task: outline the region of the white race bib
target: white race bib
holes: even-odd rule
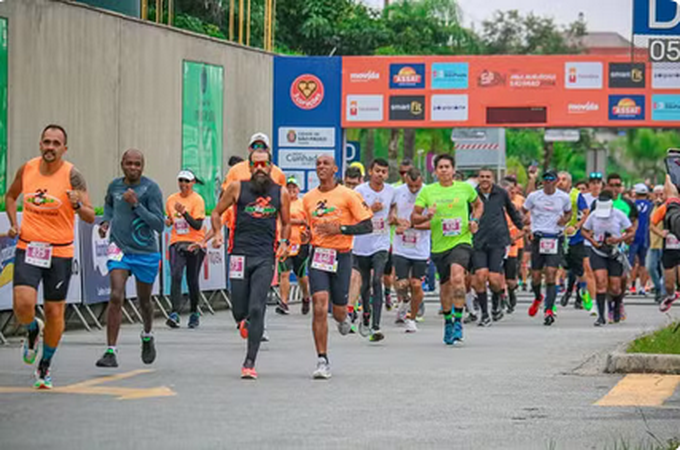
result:
[[[175,219],[174,224],[175,230],[177,235],[184,235],[188,234],[190,230],[188,222],[182,217],[183,218],[179,218]]]
[[[374,218],[372,219],[373,227],[373,233],[376,234],[386,234],[387,232],[387,226],[386,222],[384,218]]]
[[[418,233],[414,230],[410,229],[406,229],[402,235],[402,245],[406,248],[416,248],[417,244],[418,237]]]
[[[241,256],[231,255],[229,259],[229,275],[230,279],[244,279],[245,263],[245,256]]]
[[[680,248],[680,241],[676,236],[672,234],[668,234],[666,238],[666,249],[671,250],[679,250]]]
[[[543,255],[556,255],[558,252],[558,239],[554,238],[541,238],[539,242],[539,253]]]
[[[319,248],[315,248],[314,251],[311,267],[315,269],[327,272],[336,273],[338,264],[337,257],[337,251],[333,249]]]
[[[462,219],[458,218],[451,218],[447,219],[442,219],[442,230],[443,236],[448,237],[452,237],[457,236],[461,234]]]
[[[41,268],[47,269],[51,267],[52,251],[52,247],[50,244],[37,242],[32,242],[28,244],[25,255],[25,262],[30,265]]]
[[[108,247],[107,250],[107,259],[111,261],[113,261],[120,262],[123,258],[124,254],[123,253],[117,246],[114,242],[111,242]]]

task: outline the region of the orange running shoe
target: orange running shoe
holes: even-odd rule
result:
[[[256,380],[258,376],[257,371],[253,368],[249,368],[243,367],[241,373],[241,378],[244,379],[249,379]]]
[[[242,320],[239,324],[238,326],[240,335],[243,339],[247,339],[248,337],[248,329],[247,325],[248,325],[246,320]]]
[[[529,316],[534,317],[538,312],[540,308],[540,306],[543,300],[543,295],[541,295],[540,299],[534,300],[528,311]]]

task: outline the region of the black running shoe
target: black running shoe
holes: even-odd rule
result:
[[[607,322],[606,321],[604,318],[599,318],[595,321],[594,326],[596,327],[600,327],[605,326]]]
[[[478,326],[481,327],[487,327],[491,326],[492,322],[491,318],[487,315],[483,315],[479,321]]]
[[[466,317],[463,320],[464,324],[467,324],[476,322],[478,319],[478,318],[475,314],[471,313],[468,313]]]
[[[166,321],[166,325],[171,328],[176,329],[180,327],[180,319],[178,313],[174,312],[172,312]]]
[[[310,303],[311,303],[310,299],[304,299],[302,300],[302,304],[301,311],[302,315],[306,315],[309,313],[310,309]]]
[[[289,308],[287,304],[282,302],[278,302],[277,306],[275,309],[276,313],[280,314],[281,315],[289,315]]]
[[[154,343],[154,336],[148,336],[146,337],[142,337],[142,349],[141,358],[144,364],[151,364],[155,361],[156,355],[156,351]]]
[[[566,307],[569,303],[571,293],[570,291],[566,291],[562,297],[560,303],[562,307]]]
[[[191,313],[188,323],[188,328],[193,329],[198,328],[200,324],[200,318],[199,313],[195,312],[196,313]]]
[[[504,317],[504,314],[502,310],[500,309],[498,310],[496,310],[492,311],[492,318],[494,322],[499,321]]]
[[[555,323],[555,318],[553,313],[551,309],[550,311],[547,312],[545,316],[544,323],[545,326],[550,326]]]
[[[116,352],[110,349],[107,350],[103,355],[96,363],[96,367],[109,368],[114,368],[118,367]]]

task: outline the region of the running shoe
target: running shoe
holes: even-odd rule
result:
[[[107,368],[114,368],[118,367],[117,358],[116,352],[112,349],[107,349],[103,355],[96,363],[96,367]]]
[[[188,324],[188,328],[193,329],[198,328],[200,324],[200,320],[199,315],[196,311],[196,313],[191,313]]]
[[[454,343],[454,326],[452,322],[447,322],[445,323],[444,332],[444,336],[443,340],[446,345],[453,345]]]
[[[350,329],[349,334],[356,334],[357,332],[357,328],[355,324],[352,324]]]
[[[384,300],[386,310],[389,311],[390,311],[393,309],[393,305],[392,301],[391,294],[386,293],[384,294],[385,302]]]
[[[359,325],[359,332],[362,337],[369,337],[371,333],[370,322],[370,317],[363,317]]]
[[[595,321],[594,326],[597,327],[601,327],[606,325],[606,320],[603,318],[599,318]]]
[[[405,321],[410,307],[410,303],[402,302],[398,305],[395,322],[397,324],[403,324]]]
[[[454,346],[462,344],[464,340],[463,337],[463,325],[461,322],[457,321],[455,323],[454,321],[453,344]]]
[[[550,326],[555,322],[555,318],[554,314],[552,310],[548,310],[545,314],[544,325],[546,326]]]
[[[379,329],[373,329],[369,337],[369,341],[372,342],[377,342],[382,341],[385,337],[381,330]]]
[[[662,301],[659,306],[660,311],[664,313],[669,311],[671,308],[673,304],[677,299],[679,294],[675,293],[671,295],[667,295]]]
[[[34,388],[41,390],[48,390],[53,388],[49,367],[49,363],[45,363],[44,361],[41,361],[38,366],[36,373],[36,381],[34,384]]]
[[[268,330],[265,328],[263,331],[262,337],[261,338],[261,342],[268,342],[270,341],[270,337],[268,333]]]
[[[310,309],[311,300],[309,299],[303,299],[302,302],[301,311],[302,315],[306,315],[309,313]]]
[[[283,302],[279,300],[277,305],[275,309],[275,312],[281,315],[289,315],[289,308],[288,304],[284,303]]]
[[[541,295],[540,299],[535,299],[530,307],[528,311],[529,316],[532,317],[536,316],[540,308],[540,306],[543,300],[543,296]]]
[[[630,290],[629,291],[630,295],[636,295],[636,288],[635,286],[631,286]]]
[[[478,320],[478,316],[471,312],[470,311],[464,319],[464,323],[467,324],[476,322]]]
[[[645,289],[643,288],[642,287],[639,291],[639,295],[645,297],[646,297],[647,294]]]
[[[142,344],[142,349],[141,358],[144,364],[152,364],[155,360],[156,356],[156,352],[153,334],[148,336],[141,336]]]
[[[317,365],[316,369],[313,373],[313,379],[330,379],[331,377],[330,363],[324,357],[319,357],[317,361]]]
[[[180,318],[178,313],[174,312],[172,312],[166,321],[166,324],[169,328],[176,329],[180,327]]]
[[[242,320],[238,325],[239,333],[242,339],[247,339],[248,337],[248,325],[246,320]]]
[[[657,304],[661,304],[662,300],[663,302],[664,296],[660,293],[656,293],[655,296],[655,303]]]
[[[39,346],[40,338],[43,332],[44,325],[41,319],[35,318],[37,324],[37,328],[33,331],[28,333],[28,336],[24,339],[22,351],[24,363],[32,365],[35,361],[39,350]]]
[[[571,292],[567,290],[562,297],[560,301],[560,303],[562,307],[566,307],[568,306],[571,294]]]
[[[508,304],[506,308],[506,313],[510,315],[514,313],[514,306],[508,303]]]
[[[504,316],[504,314],[502,310],[500,309],[498,310],[492,311],[492,318],[494,322],[500,321]]]
[[[253,368],[242,367],[241,374],[241,379],[243,379],[256,380],[258,376],[257,371]]]
[[[344,336],[350,333],[352,326],[351,320],[348,314],[345,319],[344,321],[340,322],[337,323],[339,333],[343,336]]]
[[[478,327],[489,327],[492,325],[492,321],[489,315],[482,315],[482,316],[478,323]]]
[[[622,301],[619,312],[619,317],[620,321],[625,321],[627,317],[624,304]]]
[[[417,326],[415,321],[411,319],[406,319],[405,322],[405,333],[415,333],[418,331]]]
[[[608,311],[608,322],[609,324],[613,324],[614,322],[614,313],[613,309],[610,308]]]

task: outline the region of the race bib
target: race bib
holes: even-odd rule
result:
[[[25,255],[25,262],[30,265],[41,268],[47,269],[51,267],[52,251],[52,247],[50,244],[37,242],[32,242],[28,244]]]
[[[230,279],[244,279],[245,260],[245,256],[241,256],[231,255],[229,261],[230,261],[229,266],[229,275]]]
[[[542,238],[539,242],[539,253],[545,255],[556,255],[558,252],[558,240],[555,238]]]
[[[315,248],[313,257],[311,267],[315,269],[327,272],[336,273],[338,264],[337,258],[337,254],[336,250],[332,249],[320,248]]]
[[[174,221],[174,225],[175,229],[177,235],[184,235],[188,234],[190,230],[188,222],[183,218],[179,218]]]
[[[679,250],[680,248],[680,241],[676,236],[672,234],[668,234],[666,238],[666,249],[671,250]]]
[[[442,219],[442,230],[443,236],[447,237],[451,237],[460,235],[461,233],[462,219],[458,218],[451,219]]]
[[[376,234],[386,234],[387,232],[387,226],[386,222],[384,218],[374,218],[372,219],[373,227],[373,233]]]
[[[300,249],[300,245],[298,244],[292,244],[289,249],[289,256],[294,256],[298,255]]]
[[[123,258],[124,254],[123,253],[114,242],[111,242],[108,247],[107,250],[107,259],[111,261],[113,261],[120,262]]]
[[[418,236],[417,232],[414,230],[409,229],[404,231],[402,235],[402,243],[405,248],[415,248],[417,244]]]

